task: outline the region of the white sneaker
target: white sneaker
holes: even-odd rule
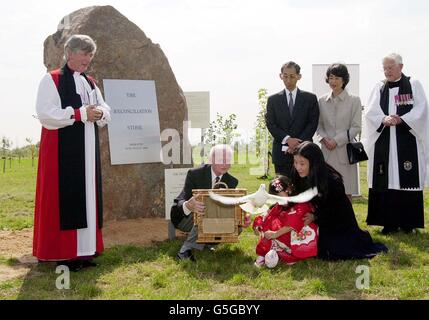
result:
[[[254,265],[258,268],[260,268],[265,265],[265,258],[262,256],[258,256],[255,262],[254,261]]]

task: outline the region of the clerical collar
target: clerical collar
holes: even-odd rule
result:
[[[392,82],[388,82],[388,85],[390,89],[393,88],[399,87],[400,85],[400,81],[402,77],[396,81]]]
[[[66,65],[67,67],[73,75],[80,75],[83,74],[79,72],[72,69],[68,64],[67,62]]]

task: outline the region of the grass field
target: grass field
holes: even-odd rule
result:
[[[33,167],[31,159],[22,159],[20,164],[16,159],[12,164],[12,169],[7,161],[6,172],[0,171],[0,230],[6,229],[11,230],[18,230],[32,226],[33,224],[34,201],[37,169],[37,164],[36,160]],[[3,168],[3,160],[1,160],[1,168]]]
[[[71,274],[70,290],[59,290],[54,286],[58,276],[53,265],[34,265],[26,276],[12,280],[0,282],[0,299],[207,299],[429,299],[429,234],[427,229],[408,235],[400,233],[385,237],[379,233],[379,228],[366,226],[367,189],[365,167],[361,167],[361,189],[363,198],[353,200],[356,216],[362,228],[369,230],[375,240],[385,243],[389,248],[389,253],[378,256],[371,260],[360,260],[340,262],[329,262],[312,259],[290,266],[282,265],[274,269],[257,269],[252,265],[255,258],[254,250],[257,239],[249,229],[245,230],[237,244],[222,244],[213,252],[196,252],[197,262],[175,260],[175,256],[181,244],[180,240],[162,242],[151,247],[117,246],[109,249],[97,260],[99,267]],[[0,229],[18,230],[32,225],[32,219],[36,169],[31,167],[31,161],[26,160],[12,171],[0,174]],[[240,179],[239,187],[244,187],[251,191],[256,190],[260,183],[267,182],[249,174],[249,165],[235,165],[230,172]],[[369,266],[369,288],[361,290],[356,288],[356,278],[362,274],[356,273],[357,266]],[[0,265],[19,266],[19,261],[0,256]],[[425,191],[425,221],[428,221],[428,195]]]

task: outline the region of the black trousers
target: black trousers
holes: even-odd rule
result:
[[[368,208],[367,225],[376,225],[388,227],[400,227],[408,229],[415,228],[424,228],[424,212],[423,191],[402,191],[389,189],[385,191],[376,191],[370,187],[369,191]]]
[[[276,175],[281,175],[286,176],[290,178],[293,165],[293,162],[291,161],[286,164],[278,165],[279,164],[274,164],[275,170]]]

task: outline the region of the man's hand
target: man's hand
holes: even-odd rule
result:
[[[203,215],[205,211],[205,206],[203,202],[198,201],[193,197],[189,199],[185,204],[190,211],[198,214],[202,214]]]
[[[251,214],[246,214],[244,219],[244,223],[243,227],[246,228],[250,226],[252,222],[250,215]]]
[[[396,115],[392,115],[392,116],[395,120],[396,121],[396,125],[398,125],[402,123],[403,122],[400,116]]]
[[[314,214],[310,213],[306,213],[304,216],[303,221],[304,221],[304,225],[306,225],[306,226],[315,221],[315,217]]]
[[[384,117],[383,122],[382,122],[384,126],[395,126],[401,123],[402,123],[402,119],[397,115],[391,115]]]
[[[103,115],[103,112],[99,109],[97,109],[95,105],[89,105],[86,107],[87,119],[87,120],[91,122],[95,122],[101,119]]]
[[[290,138],[287,139],[286,143],[288,144],[289,148],[289,149],[293,149],[294,150],[302,141],[301,139],[295,138],[290,137]]]

